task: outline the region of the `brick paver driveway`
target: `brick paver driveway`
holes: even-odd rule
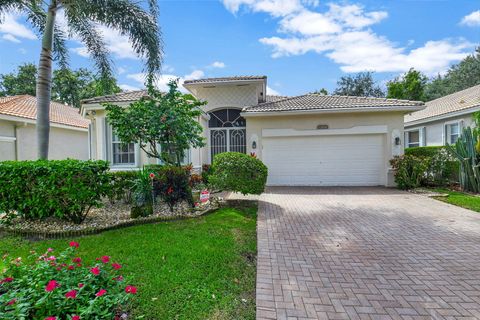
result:
[[[258,228],[257,319],[480,319],[480,214],[442,203],[422,196],[381,188],[271,188],[260,198]]]

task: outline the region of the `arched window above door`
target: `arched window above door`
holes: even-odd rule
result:
[[[227,109],[222,109],[214,111],[209,113],[210,116],[209,125],[210,128],[233,127],[246,127],[246,121],[240,114],[241,110],[239,109],[225,108]]]

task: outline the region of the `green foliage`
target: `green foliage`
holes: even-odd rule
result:
[[[136,178],[138,173],[135,171],[110,171],[109,175],[111,179],[111,183],[109,192],[108,196],[111,202],[120,201],[120,200],[127,204],[132,202],[132,193]]]
[[[126,143],[138,143],[143,151],[150,157],[159,159],[166,164],[179,166],[184,158],[186,150],[192,147],[196,148],[205,146],[204,138],[202,137],[203,129],[198,120],[202,113],[199,107],[207,104],[182,94],[178,89],[178,81],[169,81],[169,93],[162,93],[150,87],[149,97],[145,97],[133,103],[127,108],[111,104],[106,106],[108,120],[121,140]]]
[[[27,219],[35,219],[53,217],[69,220],[75,223],[81,223],[85,218],[90,208],[101,204],[101,197],[107,195],[110,187],[110,179],[108,173],[108,163],[103,161],[55,160],[56,161],[39,160],[37,161],[16,161],[0,162],[0,207],[0,211],[11,215],[17,213]]]
[[[154,192],[155,196],[160,196],[168,205],[172,212],[175,205],[182,201],[186,201],[191,205],[193,205],[192,191],[190,185],[190,173],[184,167],[172,166],[165,166],[155,172],[154,187]]]
[[[37,69],[35,64],[31,63],[26,63],[19,66],[18,71],[6,74],[0,74],[0,96],[27,95],[36,96],[36,87]]]
[[[373,73],[369,72],[363,72],[353,76],[348,75],[346,76],[342,76],[340,80],[337,83],[337,87],[334,92],[335,95],[357,96],[372,97],[384,97],[385,95],[382,89],[378,86],[373,78]]]
[[[222,208],[211,214],[197,218],[163,223],[135,226],[123,229],[109,231],[96,235],[82,237],[78,253],[88,263],[107,253],[122,264],[122,274],[138,287],[138,294],[128,310],[128,320],[139,319],[186,319],[190,320],[219,319],[255,319],[255,283],[256,265],[253,260],[256,255],[256,207],[238,209]],[[51,247],[62,251],[68,244],[63,240],[28,241],[19,238],[4,237],[0,239],[0,257],[5,253],[25,259],[31,249],[41,253]],[[100,317],[87,317],[81,319],[102,319],[109,320],[114,318]],[[5,268],[0,258],[0,273]]]
[[[411,155],[419,157],[432,157],[443,150],[445,150],[445,146],[427,146],[423,147],[414,147],[406,148],[405,150],[405,154],[407,155]]]
[[[4,258],[4,263],[8,269],[0,277],[0,312],[2,320],[35,319],[46,319],[50,317],[57,317],[54,319],[70,319],[74,316],[78,316],[82,319],[112,319],[120,314],[116,312],[123,309],[137,291],[135,287],[126,285],[120,271],[121,265],[117,263],[111,263],[109,256],[103,256],[96,262],[84,263],[77,254],[75,247],[79,244],[71,241],[71,247],[57,255],[51,248],[41,255],[34,252],[23,261],[15,258],[8,261]]]
[[[449,189],[437,189],[433,191],[449,195],[446,197],[436,197],[436,199],[447,203],[465,208],[473,211],[480,212],[480,198],[476,195],[458,191],[453,191]]]
[[[478,139],[478,132],[469,127],[466,127],[454,145],[448,145],[446,146],[451,155],[457,158],[460,164],[460,184],[464,190],[478,193],[480,190],[480,170],[479,153],[477,149]]]
[[[424,93],[425,87],[427,83],[428,78],[422,73],[412,68],[400,78],[397,78],[387,83],[387,98],[404,99],[409,100],[424,101],[425,99]]]
[[[319,89],[321,90],[316,90],[313,92],[311,93],[315,94],[324,95],[328,95],[328,91],[324,88]]]
[[[201,174],[203,183],[208,184],[209,184],[209,177],[213,174],[213,170],[211,165],[207,164],[203,164],[202,166],[202,170]]]
[[[260,194],[264,191],[268,174],[268,168],[258,159],[242,153],[234,152],[225,152],[215,156],[212,168],[214,173],[209,178],[209,182],[214,186],[222,190],[227,190],[237,192],[244,194]]]
[[[471,87],[480,84],[480,47],[478,47],[474,54],[468,56],[459,63],[451,66],[444,76],[439,75],[426,86],[425,93],[426,101],[433,100],[455,92],[463,90]]]
[[[397,187],[404,190],[412,189],[420,187],[423,179],[425,178],[425,173],[428,168],[428,160],[425,158],[418,157],[411,155],[404,155],[402,156],[396,157],[390,161],[391,165],[395,172],[395,182],[397,183]]]
[[[136,178],[134,182],[133,189],[133,199],[135,207],[143,207],[147,205],[153,205],[153,181],[154,175],[148,170],[144,168],[144,169],[136,172]]]

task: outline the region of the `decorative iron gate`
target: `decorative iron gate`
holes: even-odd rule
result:
[[[224,152],[235,152],[246,153],[246,128],[223,128],[221,129],[210,129],[210,138],[211,158],[212,162],[215,155]]]

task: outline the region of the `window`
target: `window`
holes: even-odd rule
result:
[[[420,145],[420,131],[418,130],[414,131],[409,131],[408,134],[408,147],[419,147]]]
[[[448,144],[454,144],[458,140],[460,133],[460,125],[458,122],[456,123],[447,124],[446,130],[447,132],[446,139]]]
[[[117,135],[112,130],[112,165],[136,165],[135,156],[135,143],[128,143],[126,144],[121,142]]]

